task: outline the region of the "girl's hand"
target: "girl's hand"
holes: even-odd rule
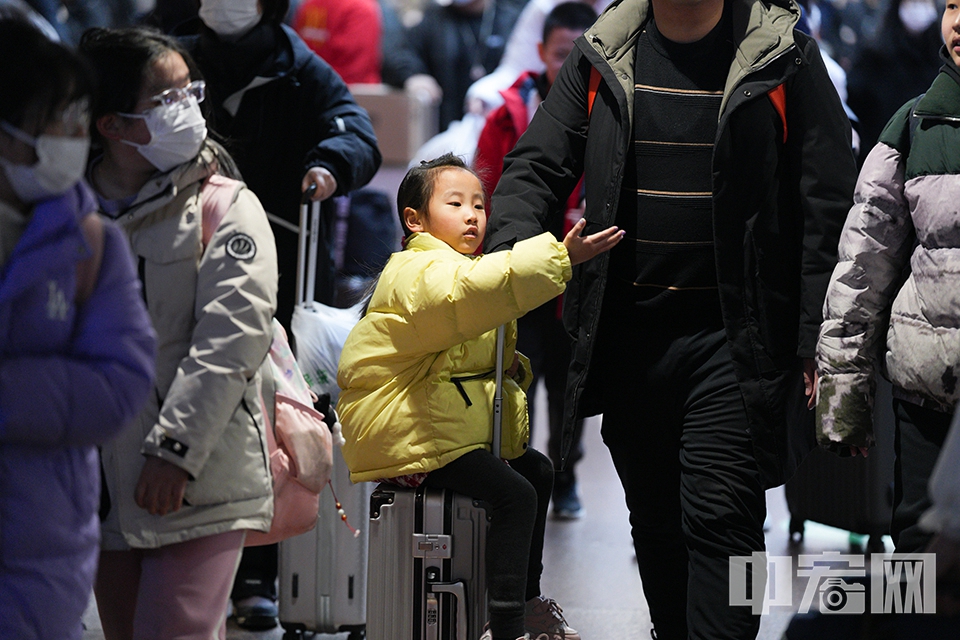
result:
[[[567,234],[562,242],[567,250],[572,265],[580,264],[612,248],[624,237],[625,233],[614,226],[588,236],[579,236],[586,223],[585,219],[580,219]]]
[[[155,456],[147,456],[135,491],[135,500],[137,505],[146,510],[152,515],[165,515],[179,510],[182,505],[185,490],[189,477],[186,471],[175,465]]]
[[[509,368],[505,371],[506,375],[512,378],[515,377],[520,367],[520,363],[519,354],[515,352],[513,361]]]

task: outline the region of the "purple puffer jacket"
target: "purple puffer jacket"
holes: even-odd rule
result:
[[[91,254],[77,221],[96,208],[88,189],[81,184],[63,196],[38,204],[20,240],[0,273],[0,638],[35,639],[80,639],[81,618],[88,601],[97,565],[99,534],[100,473],[97,446],[114,436],[138,414],[151,387],[154,365],[155,337],[140,294],[140,286],[125,237],[114,226],[105,224],[102,266],[93,292],[81,308],[74,304],[77,262]]]

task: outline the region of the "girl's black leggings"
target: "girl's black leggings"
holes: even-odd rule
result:
[[[443,467],[430,473],[424,483],[427,487],[444,488],[486,502],[492,511],[486,546],[486,569],[491,631],[495,638],[517,638],[523,635],[524,602],[539,595],[545,525],[553,481],[553,468],[549,458],[529,447],[521,457],[506,463],[484,450],[471,451]]]

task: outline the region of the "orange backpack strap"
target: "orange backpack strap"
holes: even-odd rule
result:
[[[599,71],[595,67],[591,67],[588,89],[588,119],[590,117],[601,81],[601,77]]]
[[[234,201],[239,190],[242,186],[242,182],[217,174],[213,174],[206,179],[201,190],[202,214],[202,238],[204,249],[206,248],[219,225]]]
[[[786,93],[784,85],[782,83],[768,92],[768,96],[776,111],[780,117],[782,123],[783,135],[783,143],[787,143],[788,130],[786,116]]]
[[[91,250],[91,255],[87,258],[78,262],[76,268],[76,287],[75,300],[77,304],[82,304],[91,297],[98,279],[104,251],[104,232],[103,223],[98,214],[92,213],[84,217],[79,224],[84,237]]]

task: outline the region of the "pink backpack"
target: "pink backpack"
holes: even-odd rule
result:
[[[270,544],[310,531],[315,527],[318,515],[320,491],[330,482],[332,466],[332,437],[322,415],[312,407],[316,398],[310,390],[292,352],[284,328],[273,318],[273,340],[269,353],[260,368],[261,378],[260,399],[269,453],[274,497],[274,515],[269,533],[248,531],[245,546],[254,546]],[[215,174],[209,177],[201,190],[202,210],[202,236],[205,249],[242,186],[241,182]]]

